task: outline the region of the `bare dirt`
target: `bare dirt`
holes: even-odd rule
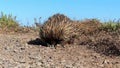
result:
[[[58,46],[56,49],[40,45],[39,42],[38,40],[37,42],[37,38],[39,38],[38,33],[22,33],[20,34],[0,34],[0,68],[120,68],[120,57],[118,56],[106,56],[102,54],[98,53],[97,53],[93,50],[92,49],[88,49],[86,46],[82,45],[67,45],[66,43],[65,48],[59,46],[59,43]]]

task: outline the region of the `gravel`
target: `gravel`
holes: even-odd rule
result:
[[[27,34],[12,34],[14,35],[6,34],[0,34],[0,68],[119,68],[120,66],[120,57],[118,56],[107,56],[97,53],[94,51],[85,47],[84,45],[80,46],[81,45],[65,45],[65,48],[59,46],[55,49],[56,48],[52,48],[40,45],[41,44],[28,44],[28,42],[32,40],[36,40],[37,37],[38,39],[38,35],[36,34],[29,34],[25,33]]]

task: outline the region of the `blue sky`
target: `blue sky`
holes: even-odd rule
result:
[[[115,19],[119,19],[120,17],[120,0],[0,0],[0,11],[2,11],[6,14],[12,13],[13,16],[17,16],[17,20],[18,20],[20,24],[27,25],[27,22],[29,22],[29,25],[34,24],[34,18],[37,18],[42,17],[41,20],[41,22],[43,22],[50,16],[56,13],[61,13],[66,15],[72,19],[76,19],[93,18],[97,18],[103,20]]]

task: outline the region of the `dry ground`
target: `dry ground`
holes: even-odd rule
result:
[[[38,38],[38,33],[26,33],[22,34],[22,33],[20,34],[0,34],[0,68],[120,68],[120,57],[118,56],[108,56],[102,55],[90,49],[89,49],[82,45],[83,46],[77,45],[65,45],[65,48],[59,47],[58,45],[57,49],[52,48],[40,45],[41,44],[37,44],[38,41],[35,39]],[[34,40],[32,41],[37,43],[31,43],[27,44],[32,40]]]

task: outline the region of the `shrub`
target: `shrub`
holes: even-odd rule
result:
[[[16,20],[16,16],[14,17],[12,17],[12,14],[9,14],[7,15],[2,12],[1,11],[0,22],[0,27],[14,27],[19,26],[19,25]]]
[[[118,30],[119,27],[120,29],[120,21],[119,20],[117,21],[110,21],[112,20],[102,23],[102,28],[105,30],[110,31],[114,31]]]

